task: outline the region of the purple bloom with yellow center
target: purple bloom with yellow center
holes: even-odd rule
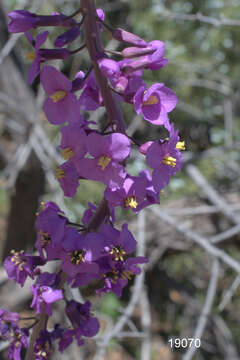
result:
[[[147,183],[147,179],[143,177],[136,177],[130,176],[125,179],[122,187],[118,189],[112,190],[108,188],[105,191],[105,197],[108,201],[109,207],[121,206],[125,208],[130,208],[134,211],[138,211],[138,206],[141,201],[145,198],[146,192]]]
[[[101,235],[96,233],[88,233],[87,235],[83,235],[79,234],[75,228],[68,227],[65,232],[63,243],[63,249],[59,256],[62,262],[61,266],[62,270],[66,273],[72,278],[79,273],[90,273],[94,274],[98,273],[99,268],[95,261],[101,254],[103,250],[103,239]]]
[[[131,233],[128,229],[128,224],[122,224],[122,230],[120,231],[107,224],[103,224],[100,229],[99,232],[104,238],[106,242],[104,249],[105,253],[111,255],[113,260],[116,262],[119,261],[124,261],[126,255],[130,254],[134,252],[136,248],[136,241]]]
[[[4,266],[9,278],[15,281],[21,285],[22,286],[23,286],[28,276],[34,279],[34,277],[38,271],[37,266],[46,264],[45,263],[45,262],[41,257],[37,256],[33,256],[22,251],[16,252],[13,250],[11,251],[12,255],[7,257],[4,262]]]
[[[23,347],[26,348],[28,347],[28,339],[29,333],[28,329],[22,328],[22,329],[15,325],[13,325],[11,332],[11,338],[7,340],[10,340],[10,344],[8,348],[8,359],[11,360],[21,360],[21,351]]]
[[[108,201],[110,208],[117,206],[121,206],[127,209],[131,209],[135,212],[139,211],[143,208],[151,204],[155,203],[159,203],[159,194],[153,189],[152,184],[151,178],[149,173],[146,169],[145,171],[140,172],[139,177],[129,176],[124,180],[123,186],[119,189],[112,190],[108,188],[105,191],[105,197]]]
[[[47,203],[42,205],[43,209],[38,214],[36,223],[37,235],[37,240],[35,246],[39,252],[40,256],[45,259],[44,251],[48,260],[56,259],[62,247],[62,242],[67,222],[67,220],[64,214],[56,204],[52,202]]]
[[[74,197],[77,191],[77,189],[79,185],[79,180],[78,182],[79,177],[78,173],[74,164],[71,160],[69,160],[56,168],[56,177],[58,180],[60,184],[65,196],[70,197]]]
[[[48,60],[64,59],[68,57],[71,53],[69,50],[65,49],[48,49],[40,48],[40,47],[46,40],[48,35],[48,31],[43,32],[37,35],[36,40],[33,39],[32,35],[28,32],[25,33],[25,35],[30,44],[34,47],[34,51],[30,52],[26,52],[25,57],[27,59],[31,60],[32,64],[29,70],[28,77],[28,81],[31,85],[32,84],[34,80],[40,72],[40,67],[41,63],[43,63]]]
[[[139,257],[129,258],[125,261],[113,261],[108,258],[110,257],[106,257],[100,260],[102,261],[98,263],[101,264],[100,269],[104,275],[103,276],[104,282],[104,286],[100,289],[96,290],[97,294],[100,295],[104,293],[114,292],[119,298],[121,297],[123,288],[128,284],[128,281],[132,279],[134,275],[141,273],[141,269],[135,265],[142,264],[148,262],[147,258],[143,257]]]
[[[45,100],[44,109],[47,118],[51,124],[62,124],[66,122],[71,123],[71,124],[80,122],[80,109],[78,101],[76,97],[72,92],[72,82],[64,75],[52,66],[44,66],[41,73],[40,79],[44,89],[49,97]]]
[[[53,341],[62,337],[62,336],[64,329],[60,328],[59,324],[56,324],[53,330],[51,331],[45,330],[47,329],[41,330],[40,335],[37,339],[34,344],[34,359],[37,360],[45,360],[50,359],[52,354],[54,350],[53,345]]]
[[[17,326],[17,324],[19,320],[19,315],[18,313],[10,312],[4,309],[0,309],[0,341],[2,340],[6,340],[11,341],[12,338],[11,337],[13,333],[11,331],[12,326]]]
[[[93,158],[80,159],[77,165],[77,169],[80,176],[93,180],[102,182],[110,188],[117,188],[121,187],[126,176],[126,172],[123,166],[119,164],[125,160],[129,156],[131,147],[130,140],[124,135],[120,133],[114,133],[105,137],[96,133],[91,133],[87,138],[87,146],[88,152]]]
[[[61,151],[61,156],[66,160],[72,159],[70,160],[74,163],[78,160],[76,159],[82,158],[86,155],[87,151],[86,142],[87,136],[81,124],[69,124],[61,129],[61,136],[62,134],[60,147]]]
[[[147,90],[145,86],[140,87],[136,93],[134,97],[134,107],[137,114],[143,114],[144,119],[156,125],[168,125],[169,122],[167,113],[172,111],[175,107],[177,103],[177,97],[173,91],[166,87],[165,87],[163,83],[158,83],[154,84]]]
[[[29,67],[28,77],[28,81],[31,85],[32,84],[34,80],[40,72],[40,70],[41,58],[39,54],[39,50],[41,46],[46,40],[48,36],[49,32],[45,31],[46,32],[39,33],[36,37],[36,41],[29,32],[26,32],[25,35],[30,44],[34,47],[34,51],[30,52],[26,52],[25,57],[27,59],[31,60],[32,64],[30,68]]]
[[[147,150],[146,155],[146,160],[148,165],[153,169],[152,178],[153,185],[156,190],[160,190],[165,187],[166,187],[170,179],[170,177],[177,173],[181,168],[182,163],[180,150],[184,150],[184,142],[179,142],[178,131],[174,131],[174,127],[172,124],[169,136],[169,140],[165,141],[159,140],[152,143]]]

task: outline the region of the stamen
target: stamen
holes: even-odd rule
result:
[[[149,105],[153,105],[158,104],[159,100],[157,96],[153,95],[149,97],[148,100],[144,101],[142,104],[145,106]]]
[[[11,257],[11,261],[16,267],[17,265],[20,271],[24,270],[23,269],[23,265],[27,262],[21,258],[21,256],[24,252],[24,250],[18,251],[20,252],[16,252],[13,250],[11,250],[11,254],[14,256]]]
[[[162,163],[165,165],[169,165],[173,167],[177,166],[176,165],[176,161],[178,161],[174,158],[170,156],[167,155],[163,158]]]
[[[66,174],[64,170],[58,167],[57,167],[55,175],[57,179],[60,179],[65,178]]]
[[[30,52],[26,52],[24,56],[25,60],[27,60],[34,61],[36,58],[36,52],[34,51]]]
[[[41,246],[44,247],[51,242],[51,237],[49,233],[45,232],[42,231],[44,230],[40,230],[39,232],[40,236]]]
[[[136,209],[138,205],[138,203],[136,199],[136,196],[132,196],[125,198],[124,205],[127,208],[128,207]]]
[[[104,155],[102,156],[98,159],[98,163],[97,163],[100,167],[101,165],[102,170],[103,170],[107,167],[111,160],[112,159],[107,156]]]
[[[185,150],[185,141],[179,141],[178,143],[177,141],[176,148],[176,149],[181,150]]]
[[[58,90],[60,91],[56,91],[54,94],[53,93],[50,97],[54,103],[60,102],[59,101],[64,99],[67,94],[67,92],[62,90]]]
[[[68,148],[63,149],[61,152],[62,157],[66,160],[68,160],[74,156],[75,155],[72,149],[70,148],[72,147],[68,147]]]
[[[120,261],[118,260],[124,261],[124,255],[126,255],[126,251],[120,247],[115,246],[117,247],[112,248],[110,252],[111,255],[114,255],[114,260],[116,261]]]
[[[85,250],[79,251],[77,250],[75,250],[72,252],[67,253],[69,254],[71,259],[70,260],[73,265],[78,265],[80,263],[84,263],[85,261],[85,260],[84,256],[86,252]]]

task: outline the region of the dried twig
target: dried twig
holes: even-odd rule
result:
[[[201,339],[202,336],[205,328],[207,324],[208,317],[210,313],[214,300],[216,293],[220,267],[219,265],[219,261],[215,259],[213,262],[211,272],[211,276],[204,305],[200,316],[198,320],[197,326],[194,332],[193,338],[196,339]],[[185,360],[191,360],[197,350],[197,347],[193,346],[191,346],[184,355],[182,359]]]

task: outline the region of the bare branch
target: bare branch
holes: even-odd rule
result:
[[[183,224],[176,223],[175,219],[173,219],[165,213],[162,212],[160,208],[152,207],[148,209],[151,211],[174,228],[180,233],[184,235],[187,239],[193,240],[195,242],[205,250],[212,256],[217,258],[221,260],[232,268],[239,273],[240,273],[240,263],[234,259],[225,252],[210,244],[208,240],[202,236],[197,233],[190,230]]]
[[[161,16],[163,16],[169,18],[178,20],[191,21],[197,21],[205,23],[212,25],[216,27],[223,26],[240,26],[240,20],[230,19],[226,18],[222,16],[218,19],[213,17],[207,16],[204,15],[199,12],[195,14],[190,14],[176,13],[166,10],[162,12],[161,11]]]
[[[193,338],[196,339],[201,339],[205,328],[207,324],[208,317],[211,311],[211,310],[214,300],[216,293],[220,267],[219,266],[219,261],[215,259],[213,262],[211,272],[211,276],[204,305],[200,316],[198,320],[197,326],[194,332]],[[191,346],[184,355],[182,359],[185,360],[191,360],[197,350],[197,347],[193,346]]]

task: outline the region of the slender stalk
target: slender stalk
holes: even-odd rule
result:
[[[100,90],[109,120],[109,123],[113,126],[115,123],[117,131],[125,133],[125,124],[121,110],[115,94],[110,91],[108,84],[107,79],[104,77],[99,68],[97,62],[98,59],[105,57],[104,48],[101,40],[97,17],[96,14],[96,4],[95,0],[80,0],[80,6],[82,9],[85,16],[84,24],[85,30],[85,39],[91,61],[93,66],[97,84]],[[103,197],[103,199],[98,209],[93,217],[87,226],[88,230],[97,230],[101,223],[105,220],[109,213],[107,201]]]
[[[30,340],[29,346],[27,350],[26,359],[27,360],[33,360],[34,358],[34,344],[37,339],[38,338],[41,331],[42,330],[44,329],[47,318],[47,315],[43,309],[42,310],[42,311],[38,318],[38,323],[34,326],[32,334]]]
[[[96,15],[96,5],[95,0],[81,0],[81,6],[84,15],[86,15],[84,23],[85,31],[86,43],[88,50],[94,69],[97,84],[100,90],[109,120],[111,124],[116,124],[117,131],[125,133],[125,125],[120,107],[115,94],[109,91],[107,79],[104,77],[99,68],[97,62],[98,59],[105,57],[104,49],[103,45],[101,41],[100,32]]]

